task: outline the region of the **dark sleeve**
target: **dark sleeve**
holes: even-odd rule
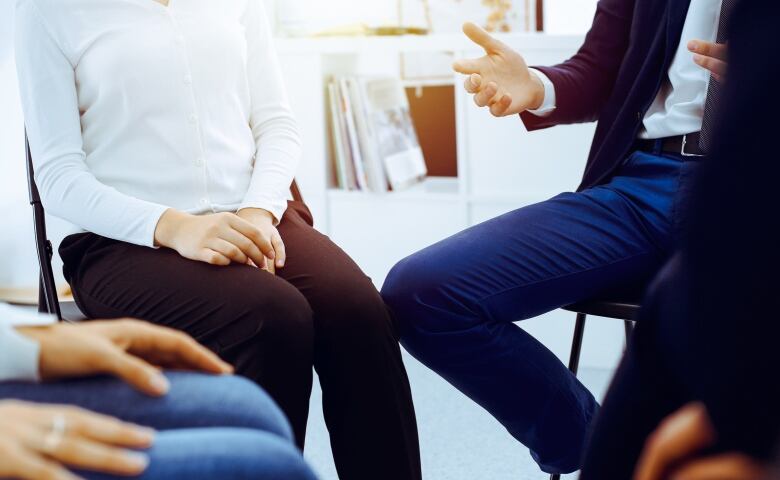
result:
[[[780,1],[739,2],[731,23],[729,74],[711,156],[704,165],[691,211],[690,233],[683,247],[691,263],[694,334],[690,340],[690,361],[696,364],[696,374],[690,378],[698,397],[706,403],[724,449],[742,451],[757,457],[766,457],[774,453],[780,438],[780,320],[778,316],[778,293],[780,289],[780,197],[776,182],[780,175],[780,158],[776,150],[763,141],[777,138],[777,116],[780,111],[780,55],[766,55],[759,46],[775,45],[777,35],[777,20],[780,16]]]
[[[548,76],[554,85],[556,94],[556,110],[550,115],[543,118],[527,112],[520,115],[528,130],[536,130],[560,124],[582,123],[595,121],[612,90],[629,42],[635,0],[599,0],[593,24],[581,48],[573,57],[561,64],[550,67],[534,67]]]

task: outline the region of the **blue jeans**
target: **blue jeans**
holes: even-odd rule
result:
[[[541,469],[549,473],[568,473],[579,469],[587,431],[598,408],[596,400],[554,354],[514,323],[584,299],[640,291],[667,258],[678,230],[696,160],[660,154],[658,145],[654,153],[634,152],[609,183],[578,193],[565,193],[550,200],[515,211],[469,229],[404,259],[391,271],[381,293],[397,317],[403,346],[413,355],[495,416],[517,440],[528,446]]]
[[[154,446],[149,450],[150,466],[138,479],[144,480],[257,479],[261,478],[311,480],[315,477],[292,442],[292,433],[287,420],[270,397],[252,383],[239,377],[220,377],[183,373],[167,373],[171,386],[169,394],[162,398],[152,398],[139,393],[120,381],[107,378],[95,378],[40,385],[21,383],[0,383],[0,399],[14,399],[32,402],[74,405],[159,430]],[[116,477],[86,472],[77,472],[86,479],[112,479]]]

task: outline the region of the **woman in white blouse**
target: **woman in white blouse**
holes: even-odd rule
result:
[[[143,480],[170,480],[278,478],[304,480],[316,479],[293,444],[291,430],[278,408],[266,394],[247,380],[227,375],[232,368],[182,333],[132,320],[90,323],[81,325],[53,324],[50,318],[0,304],[0,478],[62,480],[123,478],[130,476]],[[160,372],[160,367],[196,370],[218,375]],[[97,376],[114,375],[117,379]]]
[[[136,317],[184,330],[235,365],[238,372],[265,387],[290,418],[299,446],[303,446],[314,365],[323,387],[323,404],[339,475],[345,479],[415,479],[420,477],[419,451],[412,399],[391,315],[371,282],[342,250],[312,228],[312,219],[305,205],[286,200],[301,151],[299,134],[289,106],[261,0],[16,0],[16,57],[25,118],[35,165],[37,183],[48,211],[77,225],[85,232],[68,237],[60,247],[66,274],[81,309],[91,317]]]

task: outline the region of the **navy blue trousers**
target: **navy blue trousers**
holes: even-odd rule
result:
[[[516,439],[528,447],[543,471],[550,473],[567,473],[578,470],[590,424],[599,407],[595,399],[555,355],[515,323],[581,300],[642,290],[665,261],[680,230],[694,169],[700,159],[661,154],[657,147],[653,153],[633,152],[609,183],[578,193],[565,193],[544,202],[516,210],[462,232],[401,261],[389,274],[381,293],[399,321],[402,345],[413,355],[495,416]]]

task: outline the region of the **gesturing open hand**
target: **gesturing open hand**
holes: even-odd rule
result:
[[[481,107],[488,107],[494,116],[501,117],[520,113],[524,111],[538,109],[542,104],[544,97],[544,86],[539,78],[532,74],[522,56],[478,26],[472,23],[466,23],[463,28],[464,33],[473,41],[485,50],[486,55],[480,58],[459,60],[453,66],[455,71],[469,76],[465,82],[466,91],[474,95],[474,102]]]

